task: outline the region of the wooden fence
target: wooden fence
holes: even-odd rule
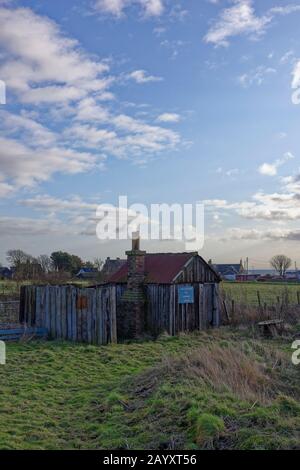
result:
[[[165,331],[171,335],[175,335],[181,332],[200,330],[204,330],[210,327],[218,327],[220,324],[220,312],[218,294],[218,284],[211,283],[203,284],[191,284],[194,288],[194,302],[189,304],[179,304],[178,291],[180,284],[164,285],[147,285],[146,329],[154,334],[158,334]]]
[[[148,284],[145,288],[146,305],[145,312],[145,332],[155,336],[165,332],[173,336],[181,332],[200,330],[204,330],[210,327],[218,327],[220,324],[220,309],[219,288],[218,284],[212,283],[202,284],[194,283],[189,285],[194,287],[194,302],[190,304],[179,304],[178,291],[182,284]],[[126,288],[126,284],[118,284],[116,292],[117,294],[117,321],[120,338],[124,339],[122,332],[127,329],[123,327],[124,318],[122,310],[122,296]]]
[[[104,344],[126,339],[124,324],[129,319],[124,316],[122,297],[127,285],[117,284],[84,289],[72,286],[25,286],[21,287],[20,306],[20,321],[28,327],[47,328],[50,337],[94,344]],[[205,284],[194,283],[194,302],[189,304],[179,304],[178,291],[182,284],[163,285],[149,284],[145,286],[146,303],[145,308],[145,333],[151,334],[155,336],[163,332],[173,335],[183,332],[206,329],[213,326],[218,327],[220,322],[218,291],[218,284],[209,283]]]
[[[28,326],[43,327],[47,328],[49,336],[53,338],[96,344],[105,344],[117,341],[116,308],[116,288],[113,286],[94,288],[78,288],[74,286],[22,286],[20,296],[20,322]]]

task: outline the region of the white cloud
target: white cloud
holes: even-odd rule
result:
[[[239,170],[238,168],[234,168],[229,170],[228,170],[225,172],[226,176],[233,177],[238,175],[239,174]]]
[[[171,52],[171,57],[172,59],[176,59],[176,58],[179,54],[180,49],[187,45],[189,43],[188,42],[180,40],[171,40],[165,39],[159,44],[163,47],[167,49]]]
[[[50,148],[38,147],[33,147],[20,142],[14,139],[0,138],[0,179],[8,184],[11,183],[16,189],[33,186],[37,183],[48,180],[54,173],[59,172],[74,174],[91,170],[96,164],[101,165],[103,158],[97,156],[86,152],[81,152],[71,149],[63,148],[54,146]]]
[[[270,8],[263,16],[258,16],[255,11],[253,0],[231,0],[234,4],[231,6],[222,10],[219,17],[211,27],[204,38],[205,42],[213,44],[217,46],[228,46],[230,38],[235,36],[242,35],[250,36],[252,38],[258,38],[264,34],[268,25],[270,25],[276,15],[288,15],[300,11],[300,5],[288,5]]]
[[[96,0],[93,5],[95,10],[100,13],[109,14],[116,17],[121,17],[126,9],[133,5],[139,5],[145,17],[158,17],[162,15],[164,11],[164,0]]]
[[[174,131],[157,126],[152,126],[140,120],[131,117],[127,115],[121,114],[122,115],[110,116],[109,121],[114,130],[108,130],[90,125],[84,125],[80,124],[71,126],[66,132],[66,136],[78,142],[78,145],[83,145],[90,148],[96,148],[101,147],[102,152],[108,153],[120,158],[134,159],[138,156],[147,156],[154,153],[160,152],[169,148],[175,148],[180,142],[180,136]]]
[[[269,67],[264,66],[260,66],[255,69],[238,77],[238,81],[243,87],[247,88],[251,86],[252,85],[256,85],[261,86],[267,76],[276,73],[276,69]]]
[[[236,0],[232,6],[223,10],[222,11],[219,18],[210,29],[204,38],[207,43],[212,43],[219,46],[228,46],[230,37],[242,34],[257,36],[263,34],[266,26],[272,20],[267,16],[258,17],[255,13],[252,0]]]
[[[272,163],[263,163],[263,164],[259,166],[258,170],[261,174],[269,176],[273,176],[277,175],[278,168],[281,166],[289,160],[295,158],[294,155],[289,152],[286,152],[281,159],[276,160]]]
[[[128,78],[133,79],[136,83],[141,84],[152,82],[158,82],[163,80],[163,78],[161,77],[150,75],[149,76],[145,70],[136,70],[128,74]]]
[[[225,170],[221,167],[219,167],[216,169],[216,173],[220,175],[222,175],[233,178],[237,176],[240,172],[241,171],[237,168],[233,168],[228,170]]]
[[[20,237],[27,236],[31,237],[34,236],[53,234],[56,233],[60,235],[64,233],[64,232],[67,227],[63,227],[62,223],[56,223],[52,220],[46,219],[41,219],[18,217],[12,217],[0,216],[0,231],[2,236]]]
[[[288,15],[295,12],[299,12],[300,10],[300,5],[296,5],[290,4],[291,5],[279,6],[278,6],[271,8],[269,12],[272,14]]]
[[[163,113],[157,117],[157,121],[160,122],[168,122],[175,123],[179,122],[181,118],[179,114],[175,113]]]
[[[134,159],[142,154],[144,160],[150,155],[168,149],[174,149],[180,142],[180,137],[177,133],[159,126],[154,126],[125,114],[113,112],[106,101],[116,99],[109,89],[115,78],[107,75],[109,68],[107,62],[85,53],[78,42],[65,36],[56,23],[46,17],[38,15],[28,8],[10,8],[0,7],[0,50],[1,56],[0,75],[6,82],[9,89],[23,106],[18,115],[6,110],[1,111],[0,127],[2,135],[0,143],[0,196],[11,195],[15,190],[31,187],[49,179],[56,173],[74,174],[102,168],[107,154],[122,158]],[[149,75],[143,70],[133,72],[131,77],[137,83],[144,83],[163,79]],[[144,1],[143,6],[145,11],[154,13],[157,3]],[[56,127],[51,118],[59,120],[60,132],[55,131]]]
[[[57,139],[56,135],[51,131],[24,113],[18,115],[2,110],[4,111],[0,111],[0,116],[2,127],[2,131],[3,135],[10,136],[15,136],[22,135],[22,139],[30,144],[30,143],[34,142],[34,146],[48,146],[56,143]]]
[[[21,101],[37,103],[41,101],[53,101],[78,99],[90,91],[103,91],[111,82],[102,75],[108,71],[108,64],[102,61],[92,60],[80,49],[77,41],[66,37],[62,34],[57,25],[47,17],[41,17],[28,8],[19,8],[13,9],[0,7],[0,40],[1,48],[5,54],[5,59],[0,67],[0,76],[6,81],[8,88],[17,93]]]
[[[250,201],[228,202],[227,200],[217,199],[207,200],[203,201],[208,211],[217,211],[220,213],[232,212],[245,219],[250,219],[263,220],[272,222],[295,221],[300,219],[300,174],[286,177],[280,179],[281,187],[281,192],[265,193],[262,190],[254,194]]]
[[[227,231],[225,239],[238,240],[247,240],[245,241],[254,240],[259,240],[257,241],[265,240],[276,241],[281,240],[300,241],[300,230],[293,230],[277,228],[265,229],[259,229],[261,230],[254,229],[250,229],[232,228]]]
[[[43,194],[45,195],[38,195],[32,198],[23,199],[18,202],[24,206],[34,208],[32,209],[38,210],[45,211],[53,213],[58,213],[86,211],[90,212],[93,211],[95,212],[99,204],[83,201],[80,197],[74,196],[68,199],[59,199],[59,198]]]

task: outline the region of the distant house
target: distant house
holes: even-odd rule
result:
[[[117,259],[112,259],[108,256],[102,268],[101,273],[102,277],[104,281],[109,279],[112,275],[116,273],[120,268],[126,264],[127,260],[125,259],[115,258]]]
[[[13,274],[13,271],[7,267],[0,267],[0,279],[11,279]]]
[[[97,276],[99,272],[96,268],[84,267],[82,267],[76,275],[77,278],[82,279],[95,279]]]
[[[214,264],[213,267],[215,270],[223,280],[227,280],[234,281],[236,280],[236,276],[244,272],[242,261],[240,261],[240,264]]]

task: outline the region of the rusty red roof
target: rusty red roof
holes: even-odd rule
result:
[[[185,265],[196,253],[162,253],[154,254],[145,254],[145,261],[146,283],[171,283],[178,273],[182,270]],[[126,262],[121,268],[108,279],[108,282],[117,283],[122,283],[127,281],[128,263]]]

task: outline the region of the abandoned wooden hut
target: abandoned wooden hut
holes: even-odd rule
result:
[[[140,249],[139,238],[132,241],[132,249],[127,252],[127,261],[109,278],[107,283],[87,288],[80,288],[76,286],[23,286],[21,290],[20,321],[29,327],[46,328],[50,337],[99,344],[105,344],[126,339],[139,338],[147,335],[156,336],[161,333],[166,332],[172,336],[181,332],[206,329],[212,327],[218,327],[220,323],[219,288],[220,277],[208,263],[197,253],[147,253]]]
[[[117,294],[117,324],[118,338],[122,339],[140,337],[144,334],[156,335],[164,331],[171,335],[175,335],[180,332],[198,330],[219,326],[220,322],[219,295],[219,286],[220,278],[214,270],[197,252],[189,253],[150,253],[140,250],[140,241],[138,237],[132,241],[132,249],[127,252],[127,261],[108,281],[110,285],[115,285]]]

